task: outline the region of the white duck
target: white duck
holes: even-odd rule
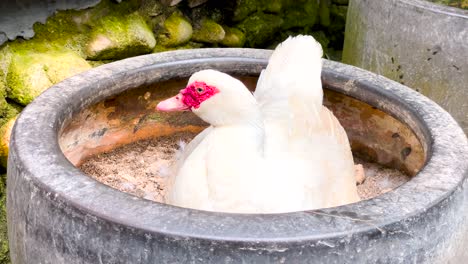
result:
[[[275,213],[297,211],[336,206],[358,201],[353,159],[346,133],[333,114],[322,105],[323,92],[321,83],[322,47],[310,35],[289,38],[277,47],[260,77],[254,95],[238,80],[226,74],[213,70],[203,70],[192,75],[188,82],[188,86],[177,95],[159,103],[157,109],[163,111],[190,110],[211,125],[191,141],[187,146],[172,177],[166,200],[168,204],[202,210],[238,213]]]

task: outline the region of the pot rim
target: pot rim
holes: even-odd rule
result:
[[[271,54],[270,50],[228,48],[224,49],[204,49],[182,50],[139,56],[107,64],[69,78],[47,90],[23,110],[14,127],[11,138],[8,171],[14,166],[22,177],[29,177],[28,182],[37,190],[50,197],[57,203],[70,209],[69,214],[90,216],[147,234],[186,238],[197,238],[202,240],[268,242],[278,243],[325,239],[335,237],[348,237],[358,232],[385,233],[394,223],[410,219],[447,199],[466,180],[468,172],[468,147],[467,138],[452,117],[435,103],[407,87],[383,77],[352,66],[325,60],[322,75],[324,86],[360,100],[391,114],[411,127],[426,149],[427,162],[420,172],[407,183],[392,191],[372,199],[337,207],[310,211],[276,214],[237,214],[201,211],[177,207],[146,200],[119,191],[94,180],[72,165],[61,152],[58,142],[59,134],[65,121],[80,110],[105,98],[122,92],[126,89],[169,79],[172,74],[180,69],[193,72],[207,68],[215,68],[237,74],[259,74]]]

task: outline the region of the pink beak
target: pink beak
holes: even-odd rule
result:
[[[179,94],[175,96],[159,102],[156,108],[157,110],[162,111],[168,112],[173,111],[186,111],[190,109],[190,107],[184,104],[182,100],[183,96],[183,95],[179,93]]]

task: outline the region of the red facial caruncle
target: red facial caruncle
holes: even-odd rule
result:
[[[216,87],[207,85],[206,83],[202,82],[195,81],[189,85],[183,90],[181,92],[182,98],[182,102],[188,107],[198,109],[201,103],[219,92],[219,91]]]
[[[184,89],[182,89],[179,94],[175,96],[162,101],[157,105],[157,110],[169,112],[170,111],[183,111],[192,110],[192,108],[197,109],[200,107],[201,103],[219,92],[219,91],[216,87],[207,85],[205,82],[194,81]]]

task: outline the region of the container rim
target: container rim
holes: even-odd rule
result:
[[[383,77],[355,67],[332,61],[324,60],[322,79],[326,87],[365,102],[395,117],[408,125],[416,134],[426,150],[427,162],[420,172],[407,183],[392,191],[372,199],[338,207],[308,211],[278,214],[236,214],[201,211],[152,202],[119,191],[94,180],[72,165],[61,152],[58,141],[59,134],[65,122],[82,109],[106,98],[132,88],[177,77],[188,77],[190,73],[202,69],[213,68],[239,75],[258,75],[265,66],[271,54],[270,50],[228,48],[224,49],[198,49],[166,52],[135,57],[107,64],[69,78],[47,90],[24,109],[15,124],[11,139],[8,172],[14,167],[37,190],[44,193],[62,206],[71,208],[68,213],[87,215],[147,234],[206,240],[287,243],[350,236],[358,232],[374,233],[386,233],[385,228],[394,223],[404,221],[444,201],[466,181],[468,170],[468,145],[466,136],[450,115],[435,103],[407,87]],[[8,199],[15,199],[9,194]]]

